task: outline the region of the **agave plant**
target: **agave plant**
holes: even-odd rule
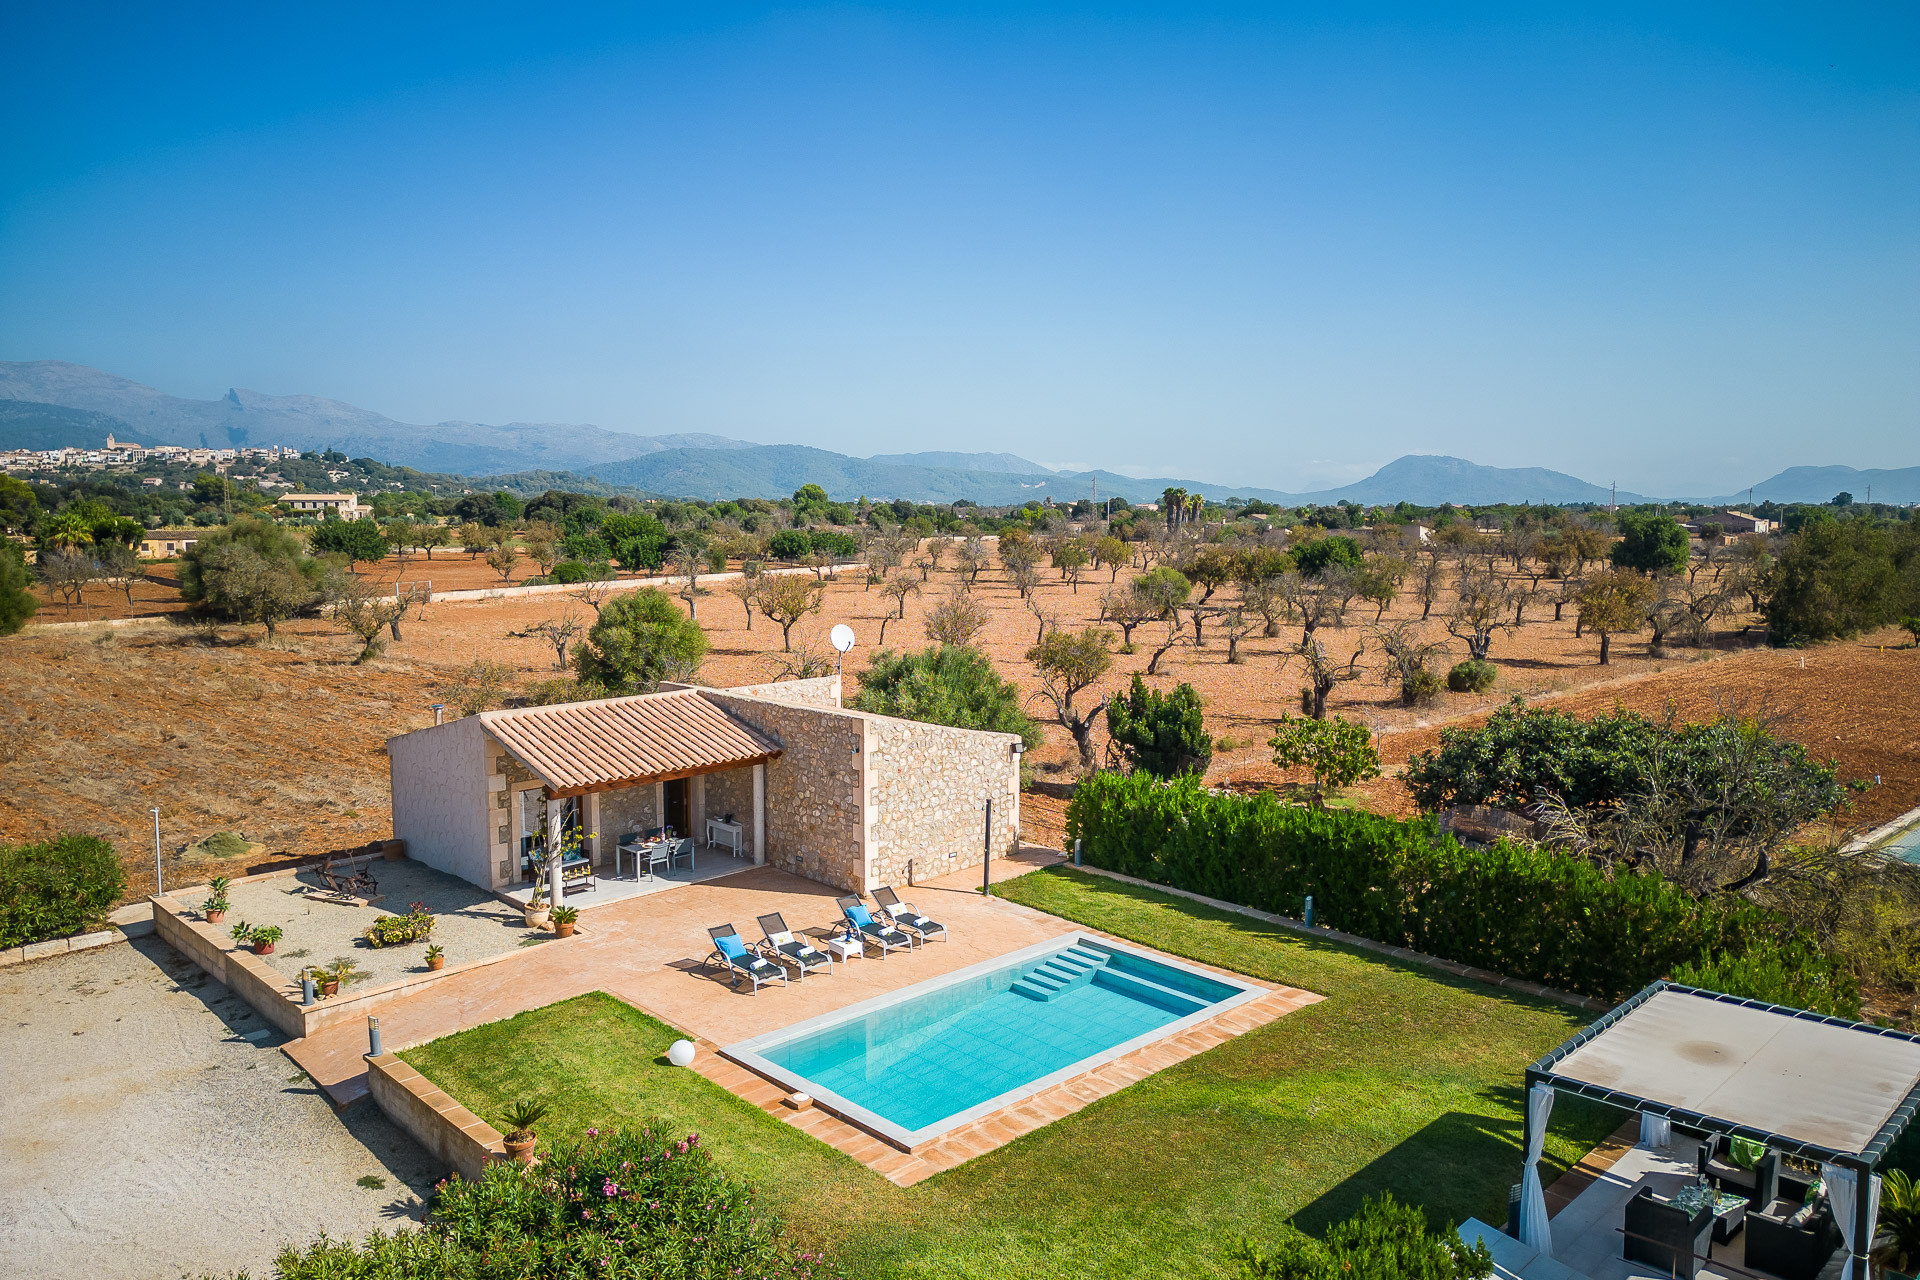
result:
[[[532,1130],[551,1109],[548,1103],[531,1100],[521,1100],[510,1104],[503,1112],[503,1118],[510,1131],[505,1135],[507,1140],[517,1142],[525,1141],[534,1137]]]

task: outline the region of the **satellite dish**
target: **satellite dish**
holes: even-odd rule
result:
[[[832,647],[843,655],[852,648],[857,640],[852,628],[844,624],[837,624],[831,629],[829,638]]]

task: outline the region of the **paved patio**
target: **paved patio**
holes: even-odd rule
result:
[[[295,978],[305,967],[344,957],[353,961],[365,976],[355,986],[373,987],[425,972],[425,942],[373,948],[363,936],[365,928],[382,915],[406,915],[412,902],[423,901],[436,918],[431,941],[444,947],[449,966],[488,958],[553,939],[553,933],[526,929],[523,913],[484,890],[411,860],[372,862],[379,898],[373,906],[341,901],[324,888],[314,871],[243,881],[230,890],[231,909],[220,930],[243,920],[253,925],[280,925],[285,934],[265,962],[279,972]],[[185,893],[182,900],[197,906],[204,892]]]
[[[380,1008],[384,1048],[398,1050],[597,989],[619,997],[713,1045],[755,1036],[1057,936],[1071,927],[1056,918],[978,892],[978,869],[931,881],[905,893],[924,913],[949,925],[951,941],[936,941],[912,951],[836,964],[833,972],[750,994],[701,964],[708,951],[707,926],[732,922],[747,938],[757,938],[756,916],[779,910],[794,929],[821,937],[839,917],[836,889],[771,868],[758,866],[695,884],[609,904],[583,917],[580,935],[565,948],[534,948],[529,954],[439,981],[419,994]],[[290,1055],[341,1105],[365,1096],[365,1027],[348,1023],[286,1046]],[[1052,853],[994,862],[996,881],[1060,859]]]

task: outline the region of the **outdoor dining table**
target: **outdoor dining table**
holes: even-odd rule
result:
[[[677,838],[662,838],[616,844],[616,878],[621,877],[621,858],[623,854],[634,856],[636,864],[636,878],[640,874],[643,866],[647,875],[651,878],[655,866],[663,864],[670,869],[683,841]],[[692,841],[684,841],[690,871],[695,865]]]

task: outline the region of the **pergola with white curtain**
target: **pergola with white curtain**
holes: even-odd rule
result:
[[[1538,1168],[1554,1095],[1564,1091],[1640,1112],[1643,1139],[1659,1139],[1671,1123],[1760,1142],[1773,1150],[1819,1163],[1848,1260],[1842,1280],[1865,1280],[1881,1186],[1872,1169],[1920,1108],[1920,1036],[1662,981],[1652,984],[1530,1066],[1526,1072],[1527,1098],[1519,1236],[1525,1244],[1551,1257],[1551,1233]]]

